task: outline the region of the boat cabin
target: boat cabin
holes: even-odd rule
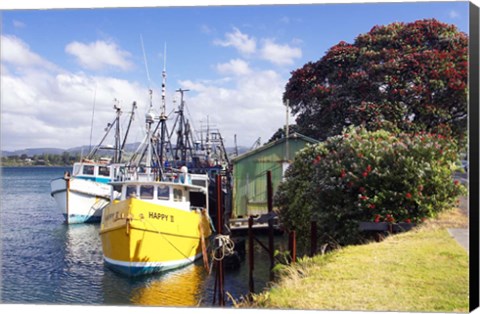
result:
[[[187,210],[208,208],[208,178],[204,175],[189,175],[189,179],[185,183],[177,181],[135,181],[113,182],[112,185],[113,186],[112,193],[121,195],[117,200],[122,201],[134,198],[154,203],[164,204]]]
[[[113,178],[117,177],[120,169],[123,165],[119,164],[110,164],[91,162],[86,163],[82,162],[80,163],[75,163],[73,167],[73,176],[77,178],[94,181],[96,182],[107,183],[113,180]]]

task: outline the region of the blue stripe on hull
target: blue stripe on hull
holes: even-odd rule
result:
[[[113,271],[126,276],[130,277],[134,277],[164,272],[184,267],[193,263],[193,261],[189,261],[187,262],[174,265],[164,266],[124,266],[108,262],[106,259],[104,259],[105,265]],[[194,258],[198,260],[198,257]]]
[[[109,178],[95,177],[79,176],[75,176],[76,179],[81,179],[85,180],[90,181],[101,183],[107,183],[111,182],[111,179]]]
[[[97,223],[101,221],[101,216],[78,215],[70,215],[68,218],[68,224],[88,223]],[[67,223],[67,215],[65,214],[63,214],[65,220]]]

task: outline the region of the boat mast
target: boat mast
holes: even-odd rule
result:
[[[177,142],[175,148],[175,155],[174,153],[175,162],[178,163],[176,166],[182,166],[183,164],[188,162],[187,157],[187,151],[189,151],[191,157],[192,153],[192,148],[190,144],[189,134],[190,130],[188,122],[185,120],[184,111],[185,106],[184,97],[184,92],[189,91],[185,89],[178,89],[177,92],[179,92],[181,96],[180,104],[179,109],[176,113],[178,114],[175,124],[176,125],[178,121],[177,138]]]
[[[118,102],[118,99],[116,104],[114,104],[114,108],[116,111],[116,118],[115,123],[116,127],[115,132],[115,142],[114,155],[113,162],[115,163],[119,163],[120,161],[121,155],[120,148],[121,150],[120,135],[120,120],[121,110],[120,106],[117,106]]]
[[[131,125],[132,122],[134,118],[134,112],[137,107],[135,100],[132,105],[132,109],[129,121],[126,132],[124,136],[123,142],[120,149],[120,155],[118,161],[119,162],[121,162],[124,149]]]
[[[101,146],[111,130],[116,124],[119,124],[119,118],[121,114],[121,109],[115,104],[114,103],[114,108],[116,111],[116,116],[112,123],[108,123],[106,128],[104,137],[101,139],[100,143],[91,150],[87,156],[86,159],[92,159],[100,148],[104,149],[108,149],[105,147],[101,148]],[[115,139],[117,142],[117,135],[115,135]],[[118,103],[118,99],[115,99],[115,102]],[[117,148],[117,143],[115,148],[116,150]]]
[[[150,177],[151,173],[152,159],[152,124],[154,123],[155,119],[155,115],[153,111],[152,105],[151,104],[150,108],[145,117],[147,132],[147,136],[146,140],[147,146],[147,154],[145,162],[147,176]]]
[[[160,118],[160,141],[158,149],[159,155],[159,165],[160,169],[163,169],[165,162],[165,154],[167,149],[166,144],[166,140],[168,132],[166,124],[167,119],[166,112],[166,54],[166,44],[165,42],[164,51],[164,65],[162,73],[162,100]]]

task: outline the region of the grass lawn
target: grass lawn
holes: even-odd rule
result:
[[[236,306],[244,308],[267,308],[333,310],[376,311],[447,312],[468,312],[469,301],[468,254],[448,233],[447,228],[464,227],[468,224],[467,218],[456,209],[409,232],[391,236],[381,242],[355,246],[349,246],[328,254],[302,259],[293,266],[286,267],[279,280],[263,293],[255,295],[252,302],[245,302]]]

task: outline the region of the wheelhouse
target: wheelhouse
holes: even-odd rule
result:
[[[119,175],[120,168],[124,165],[117,164],[93,163],[75,163],[73,169],[73,175],[74,177],[97,182],[107,183],[111,181]]]
[[[112,182],[112,193],[122,195],[116,201],[122,201],[134,198],[154,203],[168,204],[172,206],[188,209],[208,208],[208,178],[204,175],[189,175],[190,178],[184,183],[172,181],[134,181]]]

